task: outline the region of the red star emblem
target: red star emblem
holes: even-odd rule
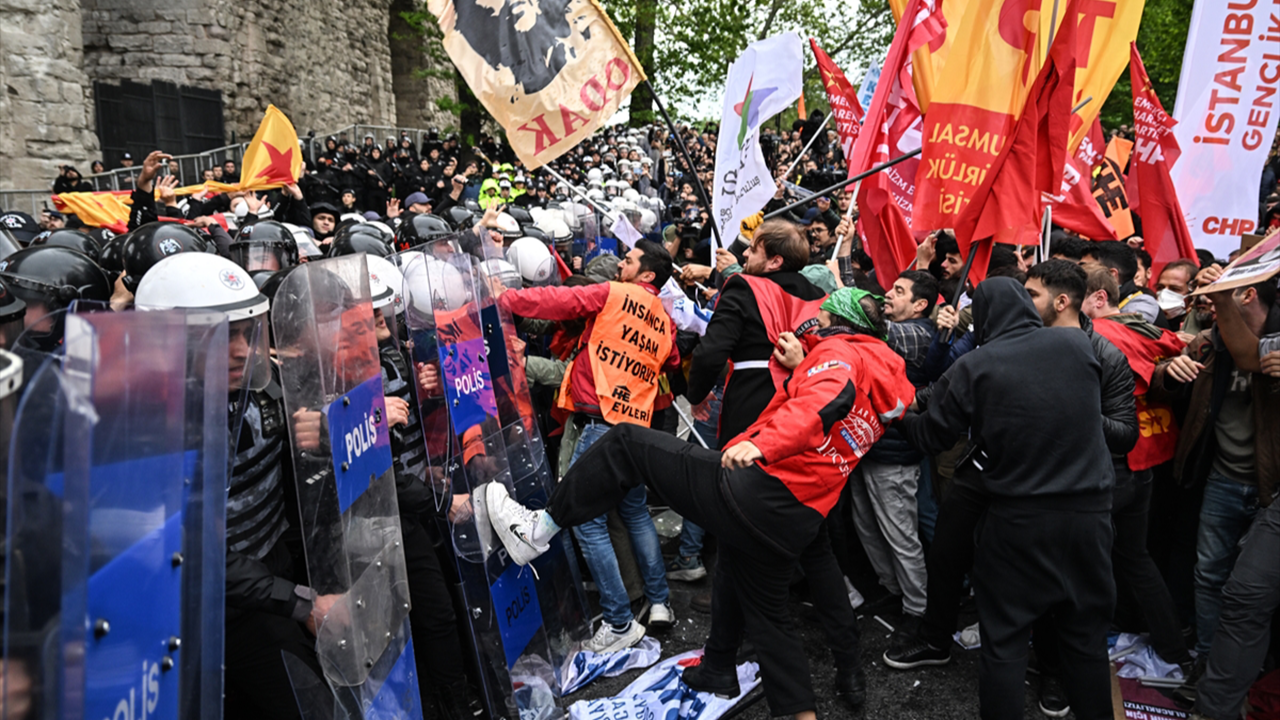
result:
[[[262,141],[262,145],[271,161],[254,177],[264,179],[270,182],[280,181],[286,183],[291,183],[295,181],[292,168],[294,148],[287,148],[282,152],[266,141]]]

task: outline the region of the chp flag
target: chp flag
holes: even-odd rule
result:
[[[428,9],[437,19],[446,51],[478,99],[505,130],[513,151],[530,170],[548,163],[596,131],[645,78],[641,65],[597,0],[428,0]]]
[[[760,211],[777,190],[759,143],[759,128],[770,118],[789,107],[802,94],[803,42],[798,34],[789,31],[751,44],[729,68],[716,153],[713,205],[713,220],[719,228],[719,236],[726,245],[733,242],[743,219]]]
[[[1183,157],[1169,170],[1196,246],[1223,257],[1239,247],[1238,237],[1255,231],[1258,214],[1259,180],[1280,121],[1280,5],[1273,1],[1198,0],[1193,10],[1173,116],[1177,123],[1174,132]]]

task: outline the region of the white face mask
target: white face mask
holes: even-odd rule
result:
[[[1166,288],[1159,291],[1157,295],[1157,302],[1161,310],[1172,310],[1185,307],[1185,296],[1174,291],[1168,288]]]

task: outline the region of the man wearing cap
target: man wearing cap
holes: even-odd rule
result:
[[[427,214],[431,213],[433,204],[430,198],[424,192],[413,192],[406,198],[404,203],[405,207],[409,212],[419,214]]]
[[[728,645],[708,642],[701,664],[684,671],[683,681],[696,690],[724,695],[738,695],[735,654],[744,632],[758,652],[770,714],[814,720],[816,705],[804,647],[790,627],[787,608],[789,582],[797,557],[814,539],[862,454],[884,431],[886,424],[902,416],[914,393],[901,358],[884,344],[883,299],[850,287],[831,295],[819,311],[819,330],[804,339],[808,354],[802,359],[798,342],[783,358],[796,369],[759,418],[720,453],[695,446],[664,432],[628,425],[614,427],[580,457],[555,490],[546,509],[532,512],[512,500],[500,483],[488,483],[482,498],[491,524],[514,561],[524,565],[545,551],[559,528],[587,521],[617,505],[629,491],[647,486],[676,512],[706,528],[721,540],[721,559],[714,590],[714,616],[735,628]]]

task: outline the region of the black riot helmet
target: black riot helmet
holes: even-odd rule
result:
[[[454,205],[445,210],[445,217],[455,230],[461,232],[469,229],[475,224],[476,220],[475,215],[466,207],[459,205]]]
[[[552,240],[544,231],[537,227],[532,225],[526,227],[522,227],[523,236],[536,238],[548,246],[552,245]]]
[[[230,259],[251,274],[261,271],[272,272],[299,264],[297,243],[290,229],[278,221],[266,220],[246,225],[240,229],[230,247]]]
[[[383,238],[381,233],[373,229],[364,230],[360,224],[349,228],[335,236],[330,246],[327,257],[334,257],[357,254],[361,252],[382,257],[386,257],[393,253],[391,248]]]
[[[41,320],[69,307],[73,301],[86,300],[108,303],[112,294],[112,286],[103,270],[85,254],[73,249],[56,246],[39,246],[24,249],[0,261],[0,279],[15,296],[26,304],[26,313],[30,318],[25,336],[46,352],[52,350],[63,337],[63,321],[60,313],[46,327],[38,327]]]
[[[509,205],[504,211],[512,216],[523,229],[534,225],[534,220],[531,214],[527,208],[516,205]]]
[[[13,346],[14,342],[22,332],[24,326],[26,303],[0,281],[0,348],[10,350]]]
[[[111,279],[117,277],[124,271],[123,256],[123,248],[124,244],[132,233],[125,233],[116,235],[102,243],[98,259],[98,263]]]
[[[184,225],[171,222],[153,222],[142,226],[133,231],[122,247],[122,261],[126,274],[122,281],[130,293],[136,293],[137,287],[143,276],[151,267],[166,257],[182,252],[205,252],[207,248],[205,240],[194,230]]]
[[[401,224],[396,234],[395,243],[396,250],[400,251],[407,250],[437,238],[452,234],[454,229],[443,219],[435,215],[414,213],[406,217]]]
[[[82,252],[96,262],[100,259],[101,249],[99,244],[87,234],[79,231],[64,228],[52,231],[39,237],[32,242],[33,247],[43,246],[64,247]]]

